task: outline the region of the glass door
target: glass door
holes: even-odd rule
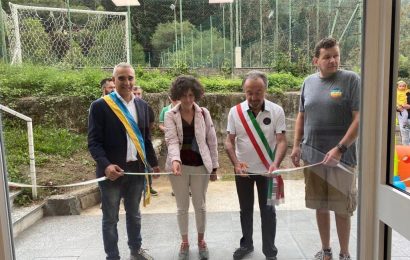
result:
[[[3,137],[1,115],[0,118],[0,259],[11,260],[15,259],[11,225],[11,218],[10,216],[8,188],[6,177],[6,172],[5,157]]]
[[[403,166],[406,160],[402,153],[402,149],[406,153],[410,146],[402,146],[401,140],[400,125],[396,127],[396,115],[405,110],[398,104],[397,85],[398,80],[408,80],[408,76],[397,73],[405,67],[400,67],[399,61],[408,56],[402,49],[400,33],[402,29],[400,21],[404,18],[408,19],[406,14],[401,16],[402,8],[409,5],[408,1],[396,1],[374,0],[365,2],[364,47],[362,71],[363,75],[363,86],[361,120],[362,124],[361,133],[361,168],[360,192],[361,206],[359,212],[359,259],[410,259],[410,249],[409,245],[410,233],[408,222],[410,211],[410,197],[405,185],[393,182],[407,173]],[[399,151],[400,157],[396,152]]]

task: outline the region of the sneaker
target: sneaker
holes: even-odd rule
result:
[[[158,196],[158,192],[151,187],[150,188],[150,194],[153,196]]]
[[[350,255],[340,254],[339,255],[339,260],[351,260],[351,259]]]
[[[202,241],[198,242],[198,246],[199,258],[201,260],[208,260],[209,258],[209,252],[206,242],[204,240],[200,240]]]
[[[314,258],[312,259],[317,260],[332,260],[332,253],[331,249],[323,249],[321,250],[315,254]]]
[[[135,252],[131,251],[130,260],[154,260],[154,258],[148,254],[146,249],[140,248],[139,250]]]
[[[178,260],[188,260],[189,258],[189,243],[187,242],[182,242],[180,248],[179,254],[178,256]]]
[[[237,248],[233,254],[233,259],[235,260],[239,260],[243,258],[250,253],[254,251],[254,247],[252,246],[250,247],[243,247]]]

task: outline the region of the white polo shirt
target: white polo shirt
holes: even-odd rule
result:
[[[239,117],[236,106],[234,106],[229,111],[227,129],[228,134],[235,134],[235,149],[237,158],[241,162],[246,162],[248,165],[248,172],[253,173],[261,173],[268,172],[261,160],[254,148],[254,147]],[[282,107],[270,101],[265,99],[264,104],[264,109],[256,116],[256,120],[264,134],[272,151],[273,151],[276,145],[276,134],[281,133],[285,133],[286,129],[285,120],[285,115]],[[266,151],[261,140],[254,129],[254,128],[247,112],[250,108],[246,100],[240,104],[245,118],[255,137],[262,151]],[[273,163],[268,156],[265,156],[269,163]]]

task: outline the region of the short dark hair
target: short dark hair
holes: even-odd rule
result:
[[[244,88],[244,85],[247,80],[250,79],[254,80],[259,78],[263,81],[265,85],[265,89],[269,88],[268,87],[268,80],[266,74],[260,71],[256,70],[252,70],[247,73],[242,81],[242,88]]]
[[[100,81],[100,85],[101,89],[105,88],[105,86],[107,83],[108,82],[113,81],[112,78],[104,78],[104,79]]]
[[[318,42],[315,46],[314,51],[314,57],[319,58],[320,54],[320,50],[323,49],[327,49],[331,48],[335,46],[338,46],[339,44],[336,39],[329,37],[328,38],[324,38]]]
[[[200,82],[194,77],[193,76],[185,75],[181,75],[176,78],[173,82],[170,89],[170,96],[172,100],[179,100],[189,89],[193,92],[196,101],[200,100],[204,93],[204,89]]]

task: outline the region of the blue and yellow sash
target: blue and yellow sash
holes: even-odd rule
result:
[[[103,97],[104,100],[125,127],[126,131],[136,148],[138,154],[145,166],[146,173],[149,165],[146,159],[145,146],[144,140],[140,131],[137,123],[130,113],[126,106],[124,105],[115,92],[110,93],[110,94]],[[150,190],[148,178],[148,175],[145,175],[145,188],[143,205],[145,206],[150,203]]]

